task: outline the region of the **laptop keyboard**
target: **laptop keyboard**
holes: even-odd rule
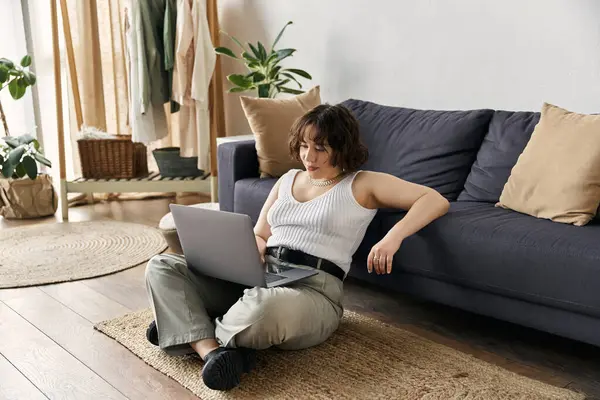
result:
[[[275,274],[267,273],[265,273],[265,279],[267,284],[275,282],[286,278]]]

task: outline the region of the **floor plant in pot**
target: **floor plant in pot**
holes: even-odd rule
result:
[[[40,166],[52,167],[51,162],[44,156],[40,144],[36,138],[29,134],[10,136],[6,117],[0,101],[0,115],[6,136],[0,138],[0,214],[6,218],[22,219],[48,216],[55,214],[58,204],[58,198],[53,186],[50,175],[42,172]],[[36,81],[36,75],[28,69],[31,63],[31,58],[25,55],[19,65],[5,58],[0,58],[0,92],[7,88],[13,100],[18,100],[23,97],[28,87],[34,85]]]

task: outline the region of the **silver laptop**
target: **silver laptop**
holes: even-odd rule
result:
[[[189,268],[197,273],[236,283],[250,287],[273,287],[288,284],[317,274],[318,270],[297,268],[285,263],[272,263],[262,264],[257,246],[251,219],[247,215],[174,204],[170,204],[170,208],[184,255]]]

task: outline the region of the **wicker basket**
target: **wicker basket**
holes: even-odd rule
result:
[[[153,150],[153,154],[162,177],[182,177],[199,176],[203,174],[203,171],[197,168],[198,161],[198,157],[180,157],[180,147],[166,147]]]
[[[145,145],[141,143],[132,143],[130,135],[123,135],[113,139],[81,139],[77,140],[82,171],[82,176],[87,179],[108,179],[117,178],[119,179],[140,177],[148,174],[147,155],[147,149]]]

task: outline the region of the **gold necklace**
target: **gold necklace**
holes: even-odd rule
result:
[[[315,180],[309,176],[308,177],[309,181],[313,186],[324,187],[328,186],[334,183],[338,180],[338,178],[345,174],[343,171],[342,173],[341,173],[335,177],[327,180]]]

